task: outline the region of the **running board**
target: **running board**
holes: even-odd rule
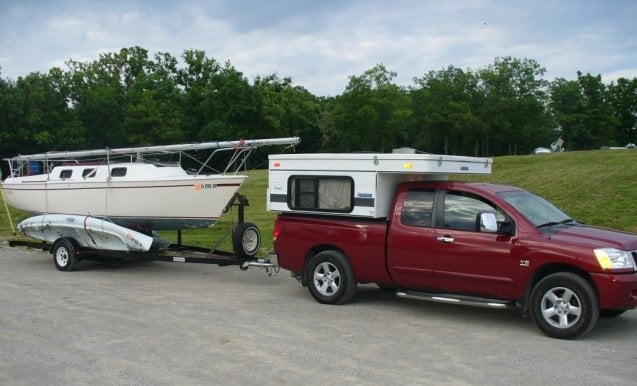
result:
[[[396,295],[401,298],[413,299],[436,302],[445,303],[466,305],[490,308],[499,308],[497,309],[511,308],[515,307],[515,302],[495,299],[448,294],[437,294],[421,292],[400,290],[395,293]]]

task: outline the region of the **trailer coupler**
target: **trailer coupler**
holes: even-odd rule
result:
[[[246,270],[250,267],[254,267],[261,268],[265,269],[269,276],[271,276],[273,272],[278,273],[280,269],[278,262],[278,257],[275,253],[270,253],[268,258],[258,258],[254,260],[244,262],[239,266],[241,270]]]

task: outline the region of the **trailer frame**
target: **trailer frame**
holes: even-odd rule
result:
[[[54,262],[59,271],[73,271],[80,260],[88,260],[102,262],[137,262],[157,261],[183,263],[212,264],[220,266],[230,266],[235,265],[244,270],[253,267],[263,268],[271,275],[273,271],[278,272],[277,254],[269,253],[268,257],[247,256],[241,252],[237,251],[242,235],[234,235],[235,231],[244,225],[249,224],[256,230],[260,245],[260,232],[254,224],[245,222],[245,207],[250,205],[245,195],[236,193],[225,209],[224,214],[233,206],[238,207],[237,221],[213,248],[183,245],[182,229],[177,229],[177,243],[162,249],[144,251],[119,251],[81,247],[71,238],[63,237],[52,243],[44,241],[18,240],[9,240],[9,245],[13,247],[24,247],[42,250],[53,254]],[[232,231],[233,235],[233,252],[224,251],[216,249]]]

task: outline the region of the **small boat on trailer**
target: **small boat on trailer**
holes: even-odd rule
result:
[[[53,243],[62,238],[74,239],[80,247],[116,251],[149,251],[153,245],[153,237],[134,230],[116,225],[106,220],[87,216],[51,214],[30,217],[20,222],[17,226],[17,230],[27,236],[48,242]]]

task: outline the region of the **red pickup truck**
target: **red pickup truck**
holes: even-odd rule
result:
[[[545,199],[519,188],[494,184],[445,181],[412,181],[399,184],[387,217],[381,219],[297,212],[279,213],[274,226],[275,249],[280,267],[288,270],[309,289],[312,296],[321,303],[340,304],[352,299],[358,283],[375,283],[381,288],[395,290],[400,297],[491,307],[520,307],[544,333],[554,338],[574,339],[592,330],[599,317],[615,317],[637,306],[637,235],[589,226],[576,221]]]

